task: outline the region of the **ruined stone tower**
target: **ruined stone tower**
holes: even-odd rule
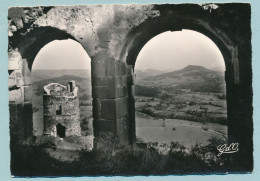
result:
[[[44,134],[47,135],[64,138],[68,136],[81,136],[80,119],[79,99],[78,96],[78,88],[75,83],[75,81],[69,81],[67,87],[62,85],[58,83],[51,83],[44,86],[43,102],[44,110]]]

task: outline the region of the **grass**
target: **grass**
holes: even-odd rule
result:
[[[100,146],[91,151],[81,150],[79,154],[79,159],[71,162],[62,162],[51,157],[46,153],[45,149],[48,145],[31,146],[27,145],[12,146],[11,158],[11,169],[12,175],[21,176],[81,176],[120,175],[124,176],[139,175],[154,175],[189,174],[202,173],[200,174],[215,173],[222,173],[227,170],[230,165],[226,155],[219,157],[215,156],[219,153],[215,147],[224,141],[212,139],[210,144],[206,146],[197,145],[189,151],[184,147],[177,143],[172,142],[167,153],[162,154],[163,151],[157,150],[155,144],[148,144],[145,146],[139,146],[131,147],[118,144],[117,140],[104,137],[100,141]]]

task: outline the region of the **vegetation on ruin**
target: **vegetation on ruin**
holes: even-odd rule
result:
[[[194,174],[221,173],[229,171],[230,165],[233,164],[232,157],[228,157],[224,154],[219,157],[218,154],[217,146],[224,143],[225,141],[212,138],[209,145],[205,146],[196,145],[190,150],[189,150],[177,143],[173,142],[167,147],[166,145],[158,145],[157,143],[140,145],[132,148],[117,144],[117,140],[104,138],[103,143],[99,148],[91,151],[83,150],[79,151],[79,158],[71,162],[63,162],[51,157],[45,150],[46,148],[50,147],[55,148],[47,143],[43,145],[33,146],[20,145],[12,149],[12,161],[11,165],[12,169],[12,175],[21,176],[64,176],[68,175],[73,176],[85,176],[118,175],[128,176],[133,175],[155,175],[188,174]],[[164,148],[169,148],[166,152]]]

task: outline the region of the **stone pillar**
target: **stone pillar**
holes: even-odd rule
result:
[[[130,137],[130,141],[131,145],[135,145],[136,141],[136,128],[135,111],[135,75],[133,71],[133,67],[130,65],[128,65],[127,70],[127,84],[128,90],[129,102],[128,106],[129,112],[129,125]]]
[[[27,60],[23,59],[17,50],[12,50],[14,51],[9,52],[9,64],[8,68],[9,76],[8,86],[9,90],[9,103],[10,119],[10,123],[11,137],[13,136],[18,137],[24,139],[24,138],[32,136],[33,132],[32,111],[31,95],[32,93],[31,82],[30,75],[31,77],[30,71],[28,67]]]
[[[253,157],[252,152],[253,148],[252,135],[253,131],[252,118],[252,107],[247,105],[252,105],[252,98],[249,96],[252,95],[252,91],[250,75],[250,66],[246,68],[246,65],[242,65],[249,60],[243,60],[235,57],[236,62],[232,57],[232,65],[228,67],[227,66],[226,77],[227,101],[228,115],[228,135],[229,143],[239,143],[239,151],[230,156],[234,157],[233,161],[234,161],[232,168],[237,171],[241,170],[245,171],[245,169],[251,170],[253,163]],[[241,66],[245,71],[239,71]],[[234,169],[234,164],[236,166]]]
[[[124,62],[117,61],[110,56],[109,56],[107,52],[103,51],[95,55],[92,59],[91,65],[92,79],[92,86],[93,108],[93,121],[95,141],[95,146],[98,146],[100,138],[105,136],[117,138],[120,144],[130,144],[129,127],[129,108],[128,110],[129,102],[127,84],[126,66]]]

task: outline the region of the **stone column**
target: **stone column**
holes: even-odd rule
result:
[[[118,139],[119,143],[128,145],[130,144],[129,119],[129,101],[127,85],[127,81],[126,66],[124,62],[118,61],[111,57],[106,51],[102,51],[92,57],[91,67],[92,77],[92,86],[93,108],[93,121],[95,141],[95,146],[98,146],[100,138],[104,136],[111,136]]]
[[[233,58],[228,62],[232,62],[231,66],[227,67],[226,76],[227,101],[228,111],[228,134],[229,144],[234,143],[239,143],[239,151],[231,156],[235,159],[233,159],[236,171],[240,170],[244,170],[246,168],[250,170],[253,162],[253,157],[252,152],[253,148],[252,135],[253,131],[252,118],[252,107],[248,105],[252,105],[252,97],[249,96],[252,95],[252,91],[250,76],[250,67],[245,64],[249,60],[244,60],[237,58]],[[242,67],[243,71],[239,71]]]
[[[32,136],[33,132],[32,111],[31,95],[32,93],[31,84],[31,80],[30,78],[31,74],[26,60],[22,58],[17,50],[12,50],[14,51],[9,52],[9,64],[8,68],[9,76],[8,86],[9,90],[9,94],[10,128],[10,135],[15,137],[24,139],[24,138]]]
[[[135,145],[136,141],[136,127],[135,110],[135,75],[133,71],[133,69],[131,65],[128,65],[127,68],[127,84],[128,90],[129,102],[128,106],[129,112],[129,123],[130,139],[130,143],[131,145]]]

